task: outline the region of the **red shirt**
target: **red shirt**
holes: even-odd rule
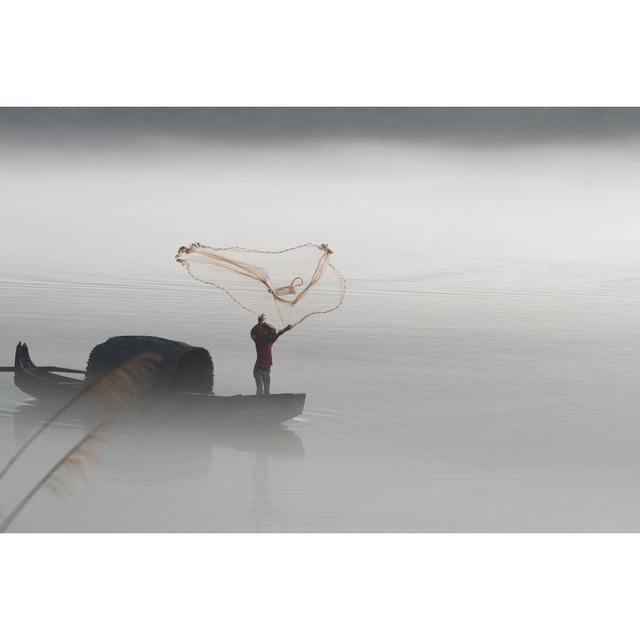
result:
[[[272,365],[272,344],[276,341],[278,336],[275,334],[264,335],[257,333],[251,336],[255,343],[257,356],[255,364],[255,367],[262,369],[269,369]]]

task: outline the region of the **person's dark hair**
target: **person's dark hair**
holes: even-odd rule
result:
[[[254,337],[258,335],[269,335],[273,336],[277,333],[276,329],[267,323],[265,322],[260,325],[257,324],[252,327],[251,332],[251,336]]]

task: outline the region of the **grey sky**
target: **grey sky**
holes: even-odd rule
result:
[[[145,138],[158,136],[188,138],[201,142],[207,140],[285,142],[316,138],[361,139],[395,139],[405,141],[463,144],[517,144],[556,141],[587,142],[640,137],[640,110],[626,108],[289,108],[5,108],[0,110],[0,142],[39,144],[79,142],[86,144],[126,145],[143,143]]]
[[[551,264],[566,262],[638,265],[637,249],[640,155],[638,151],[640,110],[619,109],[264,109],[51,109],[0,110],[0,209],[3,219],[2,249],[5,269],[18,272],[113,273],[120,270],[166,278],[181,277],[173,257],[178,246],[196,241],[215,246],[244,246],[274,250],[307,242],[327,242],[336,253],[336,263],[349,278],[429,278],[435,270],[528,262]]]

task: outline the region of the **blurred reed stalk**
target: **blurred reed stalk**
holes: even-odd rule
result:
[[[0,481],[34,441],[66,411],[85,397],[91,401],[101,418],[95,427],[78,443],[58,460],[41,479],[0,523],[0,533],[5,532],[16,517],[37,491],[59,470],[69,461],[68,468],[77,467],[78,459],[74,457],[83,445],[91,441],[96,431],[102,426],[115,414],[123,410],[133,411],[144,392],[148,390],[152,383],[159,364],[162,360],[162,356],[155,352],[145,352],[132,358],[118,367],[87,383],[83,390],[65,403],[46,421],[39,427],[33,433],[14,454],[0,472]],[[55,491],[55,481],[53,485]]]

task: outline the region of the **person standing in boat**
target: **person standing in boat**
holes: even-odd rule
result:
[[[270,374],[272,363],[272,345],[280,336],[291,329],[291,325],[288,325],[279,332],[265,322],[265,314],[261,314],[258,319],[258,323],[251,329],[250,335],[255,344],[257,356],[253,371],[253,375],[256,383],[256,395],[270,396]]]

